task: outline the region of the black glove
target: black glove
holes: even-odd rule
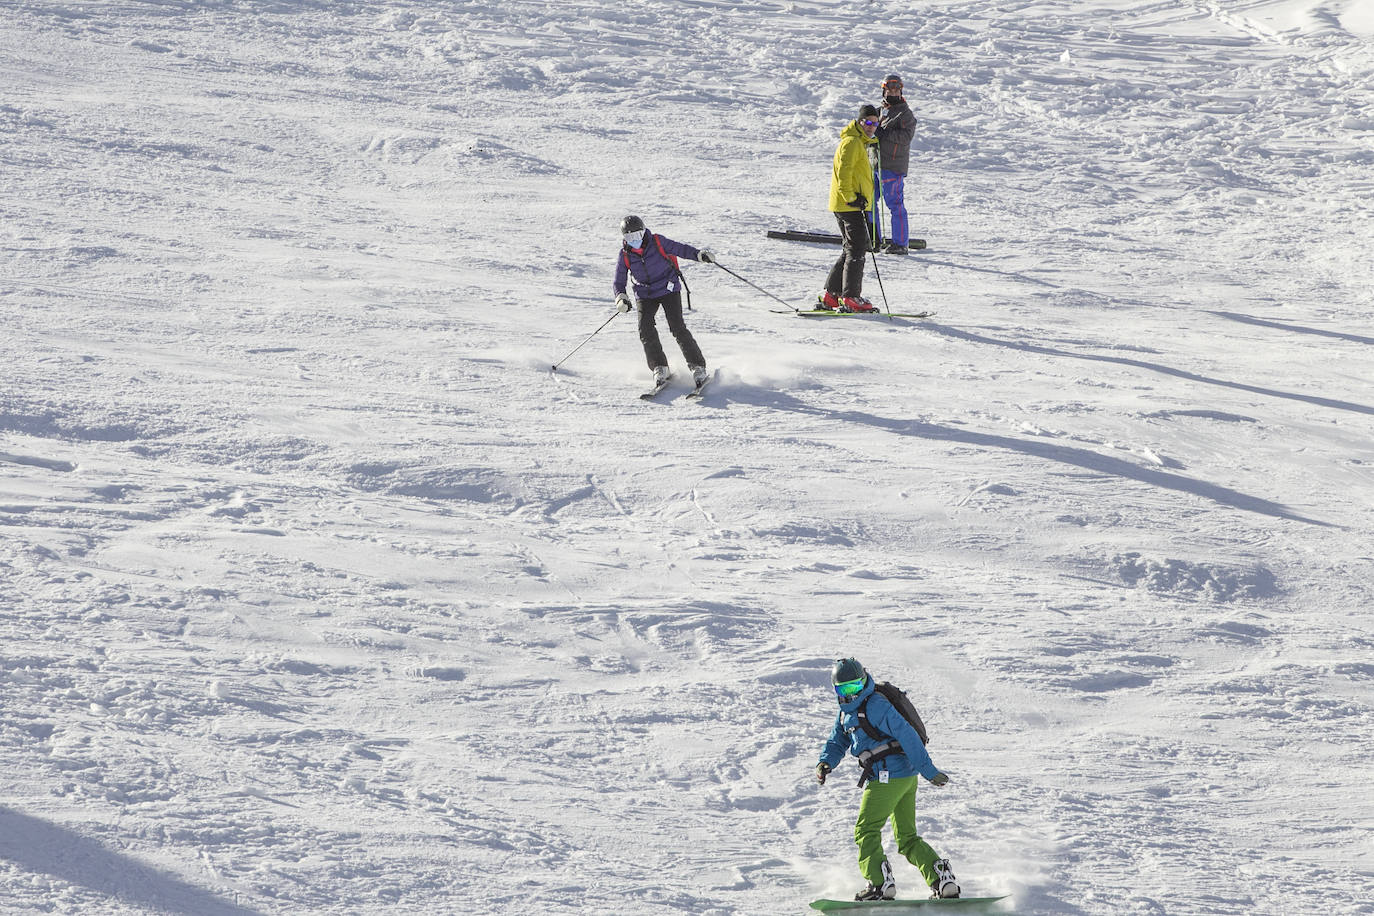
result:
[[[712,264],[716,263],[714,254],[710,251],[705,249],[700,249],[698,257],[698,261],[705,263]]]
[[[824,785],[826,779],[832,768],[824,762],[819,762],[815,771],[817,780],[819,784]]]
[[[936,776],[930,779],[930,782],[937,787],[943,787],[948,783],[949,778],[944,772],[938,772]]]
[[[869,209],[869,203],[866,197],[862,193],[857,193],[853,201],[849,202],[849,206],[856,207],[858,210],[865,211]]]

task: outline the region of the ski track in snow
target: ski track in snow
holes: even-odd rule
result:
[[[1013,913],[1373,913],[1369,739],[1374,725],[1374,370],[1371,295],[1374,13],[1359,0],[846,3],[815,0],[416,3],[20,0],[8,7],[0,53],[0,357],[0,912],[786,914],[855,890],[852,765],[819,790],[810,773],[831,719],[830,660],[851,653],[916,696],[950,787],[920,789],[918,823],[972,894],[1010,893]],[[647,377],[631,318],[615,319],[554,374],[547,370],[608,317],[617,222],[628,211],[798,305],[815,295],[835,251],[763,239],[767,228],[832,229],[824,194],[838,129],[889,71],[903,74],[919,122],[907,195],[922,254],[878,262],[893,309],[935,308],[931,321],[799,322],[721,270],[689,264],[694,330],[718,376],[697,404],[680,376],[658,404],[635,399]],[[900,889],[920,896],[916,870],[896,862]]]

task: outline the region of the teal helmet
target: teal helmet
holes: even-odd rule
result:
[[[846,703],[859,693],[868,685],[869,679],[868,674],[864,668],[855,658],[850,657],[836,660],[832,672],[832,681],[839,704]]]

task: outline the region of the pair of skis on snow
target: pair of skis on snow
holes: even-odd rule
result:
[[[895,312],[849,312],[815,309],[813,310],[797,310],[791,313],[801,317],[828,318],[893,318],[926,319],[935,315],[935,311],[925,311],[913,313]],[[772,311],[777,314],[789,314],[788,311],[777,309]]]
[[[976,910],[987,907],[1006,898],[1005,895],[996,897],[966,898],[936,898],[860,901],[849,901],[825,899],[813,901],[809,907],[824,912],[856,912],[873,908],[897,908],[904,910],[927,907],[936,910],[947,908],[969,909]]]
[[[649,390],[640,395],[641,400],[652,401],[666,388],[673,378],[671,374],[662,381],[656,384]],[[714,373],[708,375],[695,385],[693,389],[685,395],[685,399],[690,400],[700,399],[706,386],[714,377]]]
[[[788,229],[790,230],[767,230],[767,237],[776,240],[796,241],[817,244],[841,245],[843,240],[838,234],[832,233]],[[909,251],[917,251],[926,249],[927,245],[926,241],[922,239],[910,239],[907,247]],[[877,253],[877,249],[870,246],[870,251]]]

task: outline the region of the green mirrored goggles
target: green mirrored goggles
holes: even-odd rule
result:
[[[866,678],[862,678],[835,684],[834,687],[837,696],[844,698],[852,697],[862,691],[866,683]]]

